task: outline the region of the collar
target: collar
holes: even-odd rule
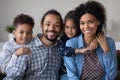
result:
[[[33,43],[37,46],[45,45],[41,42],[40,37],[44,34],[40,33],[38,34],[37,35],[35,39],[35,43]],[[52,46],[51,47],[57,46],[58,41],[56,41],[56,43]]]

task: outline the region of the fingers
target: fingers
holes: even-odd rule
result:
[[[23,47],[23,53],[27,54],[25,53],[31,53],[31,50],[29,48],[25,47]]]
[[[91,50],[87,47],[82,49],[82,53],[86,54],[87,53]]]
[[[104,33],[100,32],[102,33],[98,33],[98,36],[97,34],[96,38],[102,49],[105,53],[109,51],[109,49],[107,41],[105,36]]]

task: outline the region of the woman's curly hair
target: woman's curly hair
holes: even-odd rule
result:
[[[85,3],[81,4],[79,6],[75,8],[75,11],[76,11],[76,18],[77,20],[76,20],[77,22],[76,22],[79,25],[79,23],[81,18],[85,13],[88,13],[96,17],[97,20],[100,22],[100,25],[98,25],[98,30],[97,30],[97,33],[104,30],[103,29],[105,29],[106,26],[106,12],[104,6],[102,4],[96,1],[93,1],[92,0]],[[80,26],[79,27],[80,27]]]

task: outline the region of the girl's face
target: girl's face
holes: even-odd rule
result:
[[[72,19],[67,19],[65,25],[65,33],[68,38],[71,38],[75,36],[76,34],[76,28],[74,23]]]
[[[81,31],[84,35],[86,37],[94,37],[96,34],[97,29],[99,24],[100,24],[98,20],[97,20],[95,16],[88,13],[87,13],[83,15],[80,20],[80,27]]]

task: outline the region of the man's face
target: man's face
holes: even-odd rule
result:
[[[48,14],[47,16],[46,14],[44,21],[42,25],[41,24],[42,28],[43,34],[46,39],[50,41],[56,41],[60,34],[61,30],[61,25],[62,27],[60,17],[56,15],[52,14]]]

